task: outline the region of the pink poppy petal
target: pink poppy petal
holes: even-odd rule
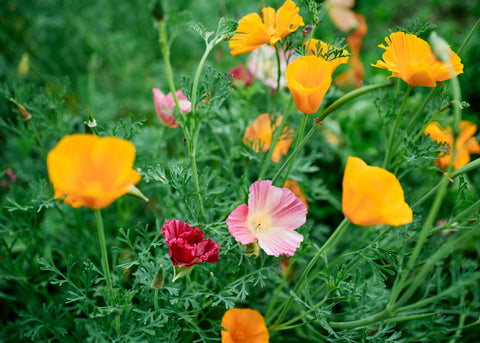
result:
[[[302,235],[295,231],[283,230],[273,230],[269,231],[261,232],[257,234],[258,242],[259,246],[264,250],[266,254],[273,255],[277,257],[283,254],[287,256],[291,256],[295,254],[296,249],[300,247],[300,244],[303,240],[303,235]]]
[[[261,212],[268,211],[277,207],[281,201],[282,193],[282,189],[277,187],[272,186],[272,181],[268,180],[261,180],[263,181],[258,181],[251,185],[249,191],[248,207],[251,213],[256,213]]]
[[[232,211],[228,217],[226,221],[228,229],[230,233],[235,239],[243,244],[247,244],[256,241],[255,237],[249,228],[247,222],[247,217],[249,210],[248,206],[246,204],[242,204]]]
[[[280,202],[281,206],[272,209],[271,213],[272,221],[272,225],[276,228],[280,230],[294,230],[299,227],[305,224],[306,220],[307,209],[305,205],[302,201],[295,196],[289,189],[283,188],[282,191],[282,196]]]

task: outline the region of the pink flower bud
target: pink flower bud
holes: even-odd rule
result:
[[[170,91],[166,96],[157,88],[153,88],[152,90],[155,107],[158,116],[160,120],[165,126],[173,128],[180,126],[176,122],[174,116],[174,110],[175,104],[172,93]],[[181,111],[184,113],[190,112],[191,108],[191,102],[186,99],[181,90],[177,90],[176,93]]]

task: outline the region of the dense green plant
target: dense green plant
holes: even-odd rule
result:
[[[449,124],[458,115],[478,123],[478,85],[470,82],[477,69],[478,36],[467,36],[479,27],[467,10],[478,11],[478,5],[468,2],[456,9],[469,25],[461,25],[447,14],[452,5],[437,0],[436,27],[426,22],[427,5],[396,19],[409,1],[395,4],[397,11],[390,10],[391,4],[378,4],[366,20],[374,34],[366,36],[362,57],[367,71],[363,88],[349,92],[331,86],[318,113],[307,117],[295,110],[288,88],[273,93],[257,80],[249,87],[231,87],[232,77],[226,71],[246,59],[230,56],[227,43],[236,29],[235,19],[258,9],[258,2],[220,1],[213,6],[207,1],[165,2],[157,20],[152,17],[150,1],[112,3],[105,0],[86,5],[83,1],[13,2],[1,10],[5,31],[0,34],[0,95],[1,204],[0,221],[0,342],[79,342],[220,342],[221,319],[227,309],[238,307],[256,308],[265,318],[272,342],[308,341],[313,342],[472,342],[477,341],[480,305],[479,160],[474,160],[458,170],[439,171],[434,160],[448,149],[420,133],[433,116]],[[47,154],[63,136],[84,132],[127,139],[136,146],[136,165],[143,178],[137,186],[150,201],[123,196],[102,211],[114,292],[109,293],[99,251],[95,212],[85,208],[75,209],[54,198],[46,166]],[[297,180],[308,197],[309,209],[306,224],[298,230],[305,238],[289,262],[263,253],[253,257],[229,233],[224,219],[239,205],[247,201],[249,186],[259,178],[273,180],[279,187],[286,178]],[[461,94],[455,93],[456,80],[443,82],[432,88],[407,86],[402,80],[386,81],[386,73],[367,67],[380,58],[384,36],[401,24],[403,30],[425,37],[436,28],[459,53],[466,68],[460,78]],[[347,223],[342,213],[342,176],[347,156],[360,156],[371,165],[383,166],[397,175],[414,215],[412,223],[397,227],[386,225],[363,227]],[[220,246],[219,262],[198,264],[191,273],[171,283],[174,273],[161,227],[167,219],[183,220],[199,227]],[[257,152],[241,141],[245,130],[260,113],[281,113],[297,134],[288,154],[277,163],[270,162],[270,153]],[[166,92],[180,88],[193,104],[191,113],[175,112],[181,127],[173,129],[162,126],[155,115],[151,92],[155,86]],[[302,17],[323,20],[311,34],[331,42],[343,34],[335,29],[318,1],[299,1]],[[283,42],[295,46],[304,38],[299,30]],[[355,10],[369,14],[370,3],[359,1]],[[404,113],[392,140],[392,130],[400,112]],[[372,15],[383,19],[376,28]],[[266,4],[278,9],[280,0]],[[24,119],[21,105],[32,117]],[[305,135],[298,134],[303,124]]]

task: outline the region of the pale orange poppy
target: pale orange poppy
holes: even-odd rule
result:
[[[101,138],[90,134],[75,134],[62,138],[58,143],[49,153],[47,157],[47,164],[49,177],[54,189],[54,196],[75,208],[85,206],[92,209],[99,209],[104,208],[129,191],[141,178],[139,173],[133,167],[135,156],[135,149],[132,143],[123,139],[112,137]]]

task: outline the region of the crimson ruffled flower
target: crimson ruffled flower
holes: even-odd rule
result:
[[[210,263],[216,263],[219,258],[219,245],[208,238],[204,239],[204,232],[197,227],[192,227],[186,222],[173,219],[175,220],[167,220],[165,225],[162,226],[162,234],[164,235],[169,251],[169,256],[174,266],[178,267],[187,266],[191,266],[206,261]]]

